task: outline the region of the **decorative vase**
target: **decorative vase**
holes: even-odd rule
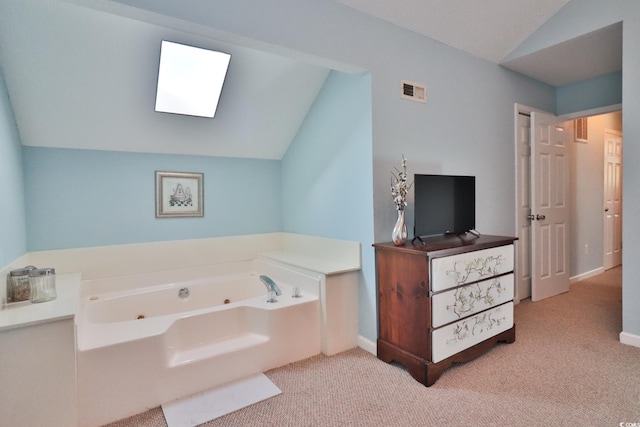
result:
[[[407,240],[408,235],[407,234],[407,228],[405,222],[404,214],[404,210],[398,209],[397,211],[398,215],[397,220],[392,232],[392,241],[396,246],[400,246],[404,245]]]

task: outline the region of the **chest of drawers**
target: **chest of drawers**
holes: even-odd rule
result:
[[[395,361],[404,365],[414,378],[425,385],[432,385],[452,363],[467,361],[485,352],[498,342],[502,341],[510,343],[515,341],[515,327],[513,319],[514,275],[514,238],[501,236],[482,236],[478,238],[444,236],[426,239],[423,243],[409,243],[399,247],[389,243],[375,244],[379,332],[377,351],[378,358],[386,362]]]

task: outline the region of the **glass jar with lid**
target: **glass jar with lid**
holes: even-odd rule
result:
[[[30,300],[30,290],[29,271],[37,269],[35,266],[28,266],[23,268],[11,270],[7,276],[7,284],[6,295],[7,303],[12,303]]]
[[[54,300],[57,296],[55,284],[55,268],[42,268],[29,271],[30,293],[30,298],[32,303],[39,303]]]

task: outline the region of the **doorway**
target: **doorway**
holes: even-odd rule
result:
[[[588,132],[586,139],[572,143],[572,174],[571,187],[574,192],[572,196],[572,222],[576,231],[572,238],[572,248],[574,252],[571,257],[572,281],[579,281],[621,264],[623,247],[621,222],[622,196],[622,157],[623,143],[621,110],[604,114],[586,116]]]
[[[572,283],[600,273],[605,269],[604,259],[606,251],[613,252],[618,256],[622,248],[620,220],[621,215],[614,213],[612,206],[605,212],[605,139],[609,138],[616,147],[614,152],[621,153],[621,139],[622,119],[621,110],[608,113],[589,116],[589,138],[582,141],[576,141],[572,120],[578,116],[567,118],[566,129],[570,160],[569,199],[571,205],[569,249],[569,279]],[[516,104],[515,116],[516,208],[516,232],[519,239],[516,244],[517,271],[516,284],[516,301],[531,297],[532,277],[532,223],[536,223],[528,218],[532,213],[530,177],[530,158],[531,154],[530,139],[531,114],[535,109]],[[620,204],[616,207],[616,213],[621,204],[621,182],[613,186],[615,195],[613,200],[620,200]],[[606,237],[607,213],[612,213],[611,222],[612,238]],[[621,169],[621,156],[618,165],[612,164],[611,168],[617,171],[615,177]],[[605,128],[614,132],[609,137],[605,137]],[[620,141],[613,143],[619,133]]]

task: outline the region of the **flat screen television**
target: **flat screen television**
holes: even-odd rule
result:
[[[414,234],[416,238],[436,235],[451,234],[456,234],[460,235],[475,229],[475,176],[432,175],[414,174]]]

